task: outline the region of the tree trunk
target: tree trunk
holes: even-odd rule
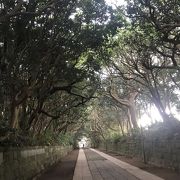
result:
[[[25,88],[21,90],[14,96],[13,100],[12,98],[11,114],[10,127],[13,129],[18,129],[19,125],[20,117],[20,112],[22,115],[21,109],[22,111],[22,108],[28,97],[30,92],[29,91],[27,88]]]
[[[21,106],[22,107],[20,113],[19,121],[19,125],[20,129],[24,131],[25,130],[27,129],[28,123],[27,115],[26,111],[27,105],[27,101],[24,101]]]
[[[161,101],[155,97],[153,97],[153,101],[160,114],[162,118],[164,123],[165,123],[169,126],[174,127],[176,126],[178,121],[173,115],[169,116],[165,111],[165,109]]]
[[[153,101],[162,118],[164,122],[169,121],[168,115],[166,114],[165,109],[163,105],[160,101],[161,100],[157,100],[157,99],[154,95],[153,97]]]
[[[28,122],[28,126],[27,130],[31,129],[31,127],[32,129],[34,125],[35,127],[36,122],[37,122],[40,110],[42,109],[44,104],[44,100],[42,101],[38,101],[38,104],[35,110],[33,110],[32,114],[31,114],[29,119]]]
[[[133,92],[129,93],[129,97],[127,99],[123,99],[119,98],[117,93],[114,91],[110,91],[110,94],[113,99],[121,105],[123,105],[127,107],[129,112],[130,117],[130,121],[132,124],[134,129],[137,129],[138,127],[136,116],[135,109],[135,103],[134,103],[136,96],[137,98],[138,92]]]
[[[131,116],[129,110],[128,108],[127,119],[127,131],[131,130],[130,131],[132,130],[132,128]]]
[[[124,130],[123,127],[121,120],[118,120],[119,125],[119,129],[120,129],[123,136],[125,136]]]
[[[16,103],[14,101],[12,102],[11,113],[10,128],[13,129],[18,129],[19,125],[19,117],[20,109],[20,105],[16,105]]]
[[[161,100],[158,90],[155,88],[150,88],[150,92],[152,97],[152,100],[154,104],[158,110],[163,120],[163,122],[170,124],[172,124],[172,123],[171,121],[176,119],[171,115],[171,119],[169,116],[165,111],[165,108]]]
[[[138,129],[138,126],[136,118],[135,106],[133,102],[129,107],[129,111],[132,124],[134,129]]]

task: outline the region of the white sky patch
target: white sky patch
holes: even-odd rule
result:
[[[142,127],[146,127],[151,125],[152,124],[156,122],[162,122],[162,118],[160,114],[155,106],[151,106],[149,109],[149,115],[151,116],[148,116],[145,112],[138,121],[138,125]]]
[[[161,116],[159,112],[155,106],[151,106],[148,111],[149,115],[145,114],[147,113],[142,114],[141,118],[138,119],[138,125],[141,127],[147,127],[157,122],[161,122],[163,121]],[[174,117],[178,120],[180,120],[179,118],[180,116],[180,111],[179,113],[174,105],[172,108],[171,106],[171,111],[168,110],[170,109],[166,109],[166,113],[169,114],[171,112]]]
[[[124,5],[126,5],[126,4],[125,0],[105,0],[107,4],[112,6],[113,7]]]
[[[22,0],[25,2],[29,3],[29,0]]]

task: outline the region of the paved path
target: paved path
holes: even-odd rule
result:
[[[163,179],[147,172],[140,169],[131,165],[121,161],[113,157],[99,151],[92,149],[80,149],[73,178],[73,180],[163,180]]]
[[[72,180],[73,178],[74,170],[76,165],[76,161],[78,156],[78,150],[73,150],[72,152],[67,155],[68,156],[63,157],[60,162],[54,165],[45,172],[38,178],[36,179],[41,180]]]
[[[86,158],[84,151],[85,150],[80,149],[79,152],[78,158],[76,164],[75,170],[74,173],[73,180],[93,180],[88,164]]]

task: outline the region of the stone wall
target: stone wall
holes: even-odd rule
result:
[[[150,131],[152,132],[146,132],[142,135],[134,137],[127,137],[120,141],[115,143],[113,142],[102,143],[99,145],[99,149],[110,151],[123,155],[130,157],[136,157],[147,163],[155,165],[159,167],[161,167],[170,168],[180,172],[180,133],[167,133],[166,131],[162,131],[154,132]]]
[[[72,148],[71,146],[66,147],[60,146],[44,146],[46,147],[41,147],[11,148],[5,149],[7,148],[0,148],[0,179],[5,180],[25,180],[36,179],[37,176],[45,169],[58,161],[69,152],[73,149]]]

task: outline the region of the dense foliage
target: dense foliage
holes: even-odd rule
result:
[[[106,65],[102,74],[101,83],[102,81],[101,92],[102,96],[100,98],[95,111],[96,117],[93,119],[96,124],[95,129],[99,131],[99,138],[104,139],[112,138],[113,134],[117,134],[117,136],[125,135],[130,132],[137,131],[141,125],[138,120],[144,115],[153,121],[152,116],[155,116],[150,109],[156,108],[160,115],[166,130],[167,129],[171,129],[175,132],[179,132],[179,121],[178,121],[180,93],[180,29],[180,18],[179,14],[180,10],[180,1],[152,0],[127,0],[127,7],[118,7],[117,11],[125,21],[123,28],[119,29],[118,33],[110,39],[109,44],[112,46],[106,50],[109,58],[105,59]],[[144,117],[143,122],[148,121]],[[154,117],[158,120],[158,117]]]
[[[127,6],[113,8],[106,5],[105,0],[28,0],[0,0],[0,140],[2,145],[11,143],[18,145],[33,141],[39,139],[40,144],[52,144],[66,138],[66,134],[70,137],[83,127],[94,141],[98,142],[100,138],[105,139],[138,130],[139,126],[139,118],[153,106],[157,108],[162,119],[168,127],[176,127],[178,123],[177,117],[173,114],[172,109],[179,110],[180,66],[180,4],[178,0],[127,0]]]
[[[41,134],[45,134],[49,129],[57,135],[62,132],[66,133],[68,128],[75,124],[81,124],[86,110],[85,104],[94,96],[94,93],[98,86],[98,81],[97,73],[100,68],[100,61],[94,57],[100,52],[103,45],[107,40],[109,35],[115,33],[117,28],[120,24],[116,23],[112,9],[105,4],[103,0],[70,0],[66,1],[56,0],[31,0],[27,1],[19,0],[2,0],[0,3],[0,89],[1,96],[0,103],[0,129],[1,141],[13,140],[17,136],[18,140],[22,136],[30,134],[37,136]]]

